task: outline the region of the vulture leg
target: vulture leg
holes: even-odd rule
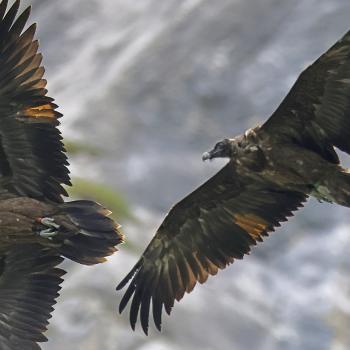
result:
[[[310,193],[319,200],[328,202],[332,203],[334,202],[338,204],[346,207],[350,207],[350,173],[349,169],[343,169],[332,172],[331,174],[315,184],[315,189]]]

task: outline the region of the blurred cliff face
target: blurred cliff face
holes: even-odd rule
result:
[[[350,28],[350,4],[348,0],[302,0],[298,1],[262,0],[189,0],[143,1],[109,0],[27,1],[33,4],[33,19],[38,22],[38,31],[49,83],[49,92],[61,107],[64,136],[100,147],[105,153],[92,161],[83,157],[72,161],[73,174],[97,179],[121,190],[139,219],[139,223],[124,223],[124,229],[135,249],[131,251],[126,247],[106,264],[91,268],[69,264],[70,272],[49,333],[50,343],[43,348],[52,350],[61,349],[201,349],[235,348],[240,349],[348,349],[350,344],[347,327],[349,314],[349,210],[313,202],[242,262],[236,263],[185,298],[175,309],[171,318],[166,318],[162,335],[154,332],[147,338],[139,332],[133,333],[129,330],[127,316],[116,316],[116,306],[120,299],[113,287],[134,263],[169,207],[220,168],[222,163],[202,164],[201,154],[222,137],[235,135],[267,118],[281,101],[302,69],[316,58]]]

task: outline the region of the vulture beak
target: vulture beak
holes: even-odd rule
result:
[[[213,149],[207,152],[203,153],[202,158],[203,161],[210,160],[211,160],[214,158],[222,158],[229,157],[230,155],[230,147],[227,139],[222,141],[218,142]]]
[[[211,155],[210,152],[207,152],[203,153],[202,157],[202,161],[210,160],[211,159]]]
[[[214,158],[221,157],[222,155],[222,150],[220,149],[214,148],[214,149],[208,152],[203,153],[202,158],[203,161],[210,160],[212,160]]]

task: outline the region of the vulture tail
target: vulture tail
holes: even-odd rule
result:
[[[64,203],[59,206],[59,211],[52,216],[54,223],[58,225],[57,234],[51,238],[53,243],[57,243],[59,252],[64,256],[79,263],[89,265],[100,263],[106,261],[105,257],[111,255],[118,250],[116,246],[124,240],[123,235],[120,230],[120,225],[107,216],[112,213],[97,203],[91,201],[82,200]]]

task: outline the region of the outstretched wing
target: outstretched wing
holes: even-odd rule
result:
[[[8,250],[5,254],[1,254],[0,261],[0,348],[3,350],[39,350],[40,348],[37,342],[42,342],[47,340],[43,333],[46,329],[52,310],[57,298],[64,271],[56,267],[63,259],[52,252],[52,250],[35,245],[21,245]]]
[[[30,13],[29,7],[15,20],[20,1],[16,1],[6,14],[7,0],[3,0],[0,5],[0,192],[6,192],[41,199],[46,199],[58,202],[62,201],[61,195],[67,195],[61,184],[70,184],[67,167],[67,160],[62,142],[60,132],[57,128],[58,118],[62,115],[55,110],[57,106],[53,103],[53,99],[47,96],[46,81],[42,78],[45,70],[41,65],[42,55],[38,52],[38,41],[33,39],[35,33],[36,25],[31,25],[26,31],[22,32]]]
[[[173,207],[140,259],[131,271],[116,288],[121,289],[132,279],[120,304],[121,313],[131,298],[130,321],[133,330],[140,312],[142,328],[147,335],[149,319],[150,303],[152,299],[154,321],[157,328],[161,329],[161,317],[163,305],[169,315],[176,299],[178,301],[183,297],[185,292],[191,292],[197,282],[204,283],[210,275],[214,275],[236,259],[240,259],[250,251],[250,247],[260,241],[271,231],[301,206],[306,197],[302,193],[286,191],[265,183],[259,183],[248,178],[243,178],[235,173],[234,166],[230,161],[221,171],[192,193]]]
[[[318,152],[325,158],[336,163],[338,159],[333,149],[332,145],[350,154],[350,31],[340,40],[303,72],[281,104],[262,128],[277,137],[287,137],[306,146]]]

